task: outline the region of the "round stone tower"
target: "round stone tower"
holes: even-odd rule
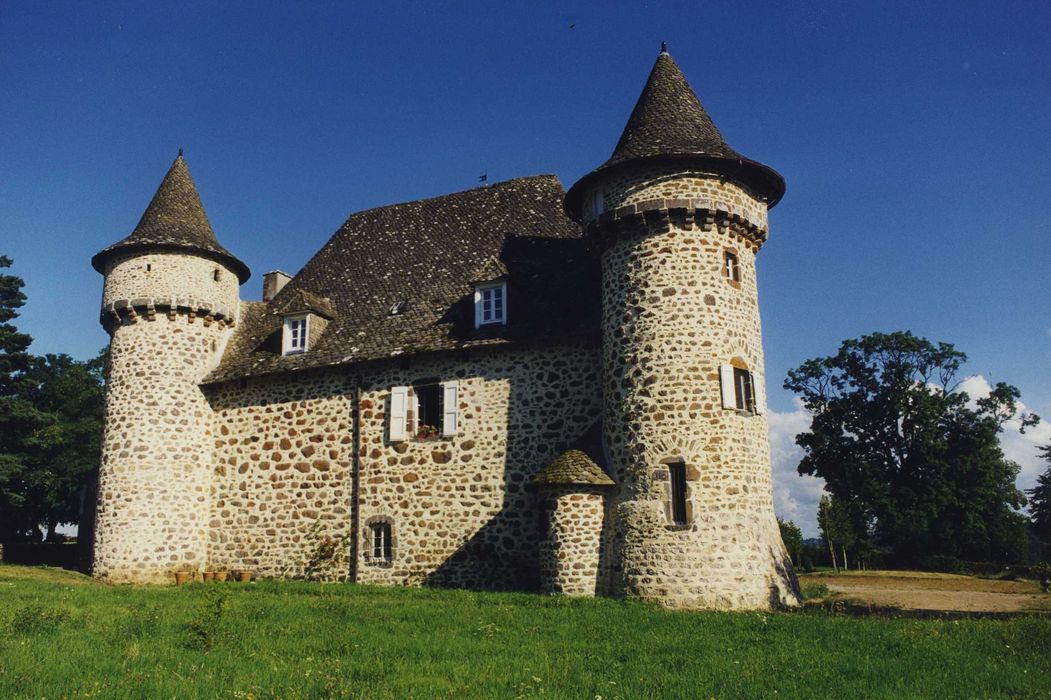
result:
[[[157,583],[171,581],[171,571],[206,565],[212,438],[210,433],[211,411],[197,383],[217,364],[239,312],[239,286],[250,276],[249,268],[222,247],[214,235],[181,152],[169,170],[132,235],[94,255],[91,265],[105,277],[101,321],[111,336],[109,369],[93,563],[94,575],[115,582]]]
[[[798,586],[774,516],[755,258],[767,235],[767,211],[784,195],[784,180],[770,168],[741,156],[727,145],[664,46],[610,160],[578,181],[566,195],[566,212],[582,224],[602,264],[604,394],[604,438],[613,477],[619,485],[610,510],[607,530],[611,592],[658,600],[673,608],[756,609],[798,604]]]

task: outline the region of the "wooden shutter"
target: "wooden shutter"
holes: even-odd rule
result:
[[[407,417],[408,395],[408,387],[392,387],[391,391],[389,425],[389,439],[392,441],[402,441],[407,439]]]
[[[753,384],[754,404],[754,412],[757,414],[764,414],[766,411],[766,401],[764,381],[763,375],[759,373],[755,373],[752,377]]]
[[[720,365],[720,380],[722,399],[722,405],[724,409],[737,409],[736,401],[734,377],[734,369],[732,365],[728,364]]]
[[[458,384],[455,382],[444,382],[442,385],[442,436],[449,436],[458,434]]]

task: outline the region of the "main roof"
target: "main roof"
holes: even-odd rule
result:
[[[784,182],[780,175],[767,166],[744,157],[728,145],[667,50],[663,46],[611,157],[599,167],[585,176],[569,190],[566,200],[567,213],[579,221],[580,201],[589,185],[602,177],[631,164],[639,165],[641,161],[658,161],[684,163],[723,174],[752,188],[768,200],[772,208],[784,194]]]
[[[600,311],[597,261],[586,253],[581,230],[562,211],[564,190],[554,175],[542,175],[512,180],[454,194],[363,211],[352,215],[300,272],[270,301],[242,305],[242,318],[220,365],[205,381],[209,383],[246,376],[349,363],[414,353],[517,342],[542,342],[554,337],[592,337],[597,331]],[[282,318],[293,298],[304,293],[330,302],[332,319],[317,343],[304,354],[281,356]],[[473,283],[505,278],[508,289],[508,325],[479,330],[474,329]],[[391,315],[393,304],[407,301],[405,311]]]
[[[219,244],[206,214],[184,158],[180,151],[134,230],[129,236],[96,254],[92,259],[92,266],[105,275],[105,263],[112,256],[121,253],[154,249],[163,250],[177,250],[197,253],[216,260],[232,268],[243,284],[250,276],[249,268]]]

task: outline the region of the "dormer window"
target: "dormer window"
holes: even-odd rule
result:
[[[389,315],[394,316],[403,314],[407,309],[408,301],[402,300],[404,301],[399,301],[393,304],[389,312]]]
[[[497,282],[476,286],[474,295],[475,313],[475,327],[479,328],[486,325],[507,324],[507,318],[506,305],[507,301],[506,282]]]
[[[307,350],[309,334],[309,314],[290,316],[285,317],[284,321],[282,355],[288,355],[302,353]]]
[[[588,201],[588,209],[592,220],[597,219],[604,211],[604,196],[601,188],[597,188],[591,192]]]

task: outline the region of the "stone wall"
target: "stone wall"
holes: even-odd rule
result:
[[[215,473],[209,533],[209,560],[233,568],[246,564],[264,576],[302,576],[324,538],[340,543],[341,558],[313,576],[401,585],[431,584],[483,588],[536,588],[539,517],[535,496],[524,488],[528,480],[595,421],[601,412],[598,350],[570,344],[539,349],[495,349],[397,359],[355,366],[230,382],[207,388],[215,414]],[[389,441],[388,416],[391,386],[409,386],[422,379],[458,382],[458,435],[430,440]],[[395,543],[391,562],[365,556],[369,549],[370,523],[389,522]],[[353,413],[360,414],[359,494],[353,493]],[[352,397],[360,380],[360,399],[356,408]],[[355,544],[354,521],[361,523]]]
[[[546,520],[544,531],[539,541],[540,555],[541,590],[548,593],[576,596],[594,596],[603,591],[600,576],[600,552],[605,513],[604,492],[577,487],[548,488],[541,492],[544,498],[543,515]]]
[[[175,305],[162,314],[141,300],[189,296],[184,290],[193,290],[200,308],[238,309],[236,275],[209,260],[188,255],[159,253],[115,258],[108,266],[103,300],[106,322],[112,337],[100,474],[93,569],[97,577],[116,582],[171,582],[171,571],[205,564],[211,471],[211,410],[197,383],[215,366],[232,331],[228,322],[217,322],[209,315],[198,317],[192,309]],[[214,281],[215,269],[219,269],[220,281]]]
[[[773,512],[767,416],[722,409],[719,367],[738,358],[762,381],[763,357],[755,269],[756,244],[734,225],[673,218],[665,211],[663,218],[650,214],[633,230],[620,227],[602,255],[605,434],[616,479],[622,486],[614,511],[609,545],[615,590],[624,594],[656,599],[671,607],[758,608],[797,602],[794,579]],[[762,203],[738,200],[748,194],[732,184],[712,180],[690,184],[673,196],[730,196],[734,202],[715,200],[711,209],[736,207],[753,218]],[[683,526],[671,522],[668,462],[681,459],[686,465],[688,522]],[[668,179],[662,175],[651,189],[645,180],[609,188],[643,202],[667,196]],[[737,254],[742,279],[736,285],[725,275],[724,254],[729,248]],[[607,206],[622,204],[614,198]]]
[[[707,199],[720,204],[727,211],[735,214],[763,231],[767,229],[767,206],[758,196],[742,185],[700,171],[673,166],[652,166],[615,173],[595,186],[602,189],[604,211],[612,212],[621,207],[657,199]],[[591,223],[593,212],[584,207],[584,225]],[[589,192],[583,201],[590,198]]]

